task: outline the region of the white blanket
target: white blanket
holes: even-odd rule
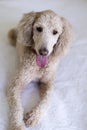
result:
[[[28,12],[33,10],[38,11],[48,9],[52,9],[65,17],[70,21],[73,26],[74,34],[75,39],[68,54],[68,55],[61,59],[56,77],[55,84],[54,94],[52,96],[52,100],[51,105],[46,115],[43,120],[40,124],[33,128],[26,128],[29,130],[87,130],[87,1],[85,0],[18,0],[13,0],[15,1],[9,0],[1,0],[0,3],[0,130],[7,130],[8,122],[8,114],[9,116],[8,107],[5,91],[8,83],[14,72],[16,68],[16,62],[17,60],[15,48],[9,45],[9,42],[7,38],[7,34],[8,30],[16,25],[18,21],[21,17],[22,13]],[[22,94],[22,98],[24,107],[26,111],[30,110],[38,101],[39,100],[38,91],[37,87],[36,87],[32,84],[26,88]]]

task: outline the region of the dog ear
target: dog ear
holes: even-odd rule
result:
[[[33,38],[32,40],[33,34],[33,25],[35,21],[36,15],[36,13],[34,12],[29,12],[31,13],[24,14],[23,18],[21,20],[18,25],[17,30],[17,42],[26,46],[31,46],[33,43]]]
[[[58,56],[63,55],[64,55],[69,45],[72,40],[72,28],[70,24],[65,18],[61,17],[61,20],[63,24],[62,32],[59,37],[56,44],[55,45],[53,51],[54,56],[55,55],[60,55]]]

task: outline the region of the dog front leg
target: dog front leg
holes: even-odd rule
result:
[[[25,125],[28,127],[30,127],[34,126],[39,123],[42,119],[48,108],[51,96],[53,88],[53,84],[50,82],[45,82],[47,83],[41,82],[39,84],[39,88],[40,92],[41,100],[38,105],[34,108],[33,109],[33,110],[28,113],[27,112],[24,118]]]
[[[9,123],[10,123],[9,130],[24,130],[23,114],[23,110],[20,97],[22,95],[20,95],[23,88],[32,80],[32,76],[30,74],[29,70],[24,69],[24,67],[22,67],[17,73],[15,77],[12,81],[10,85],[7,90],[7,96],[10,109],[9,116],[10,116]]]

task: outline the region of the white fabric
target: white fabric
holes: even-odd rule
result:
[[[15,48],[9,45],[8,43],[7,34],[8,30],[16,25],[18,21],[21,17],[22,13],[28,12],[33,10],[38,11],[48,9],[52,9],[65,17],[71,22],[73,26],[74,34],[75,39],[67,56],[63,57],[60,62],[56,77],[55,84],[54,94],[52,96],[52,100],[51,105],[46,115],[41,123],[34,128],[26,128],[29,130],[87,130],[87,1],[85,0],[18,0],[13,1],[11,0],[1,0],[0,3],[0,130],[7,130],[8,122],[8,105],[7,103],[5,91],[8,83],[14,72],[16,68],[16,62],[17,60]],[[26,111],[30,110],[37,103],[39,99],[38,93],[38,89],[32,83],[31,86],[29,86],[23,91],[22,96],[24,106]]]

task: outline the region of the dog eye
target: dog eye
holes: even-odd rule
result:
[[[43,30],[43,28],[41,27],[36,27],[36,29],[38,32],[42,32]]]
[[[53,30],[53,35],[56,35],[58,32],[59,31]]]

